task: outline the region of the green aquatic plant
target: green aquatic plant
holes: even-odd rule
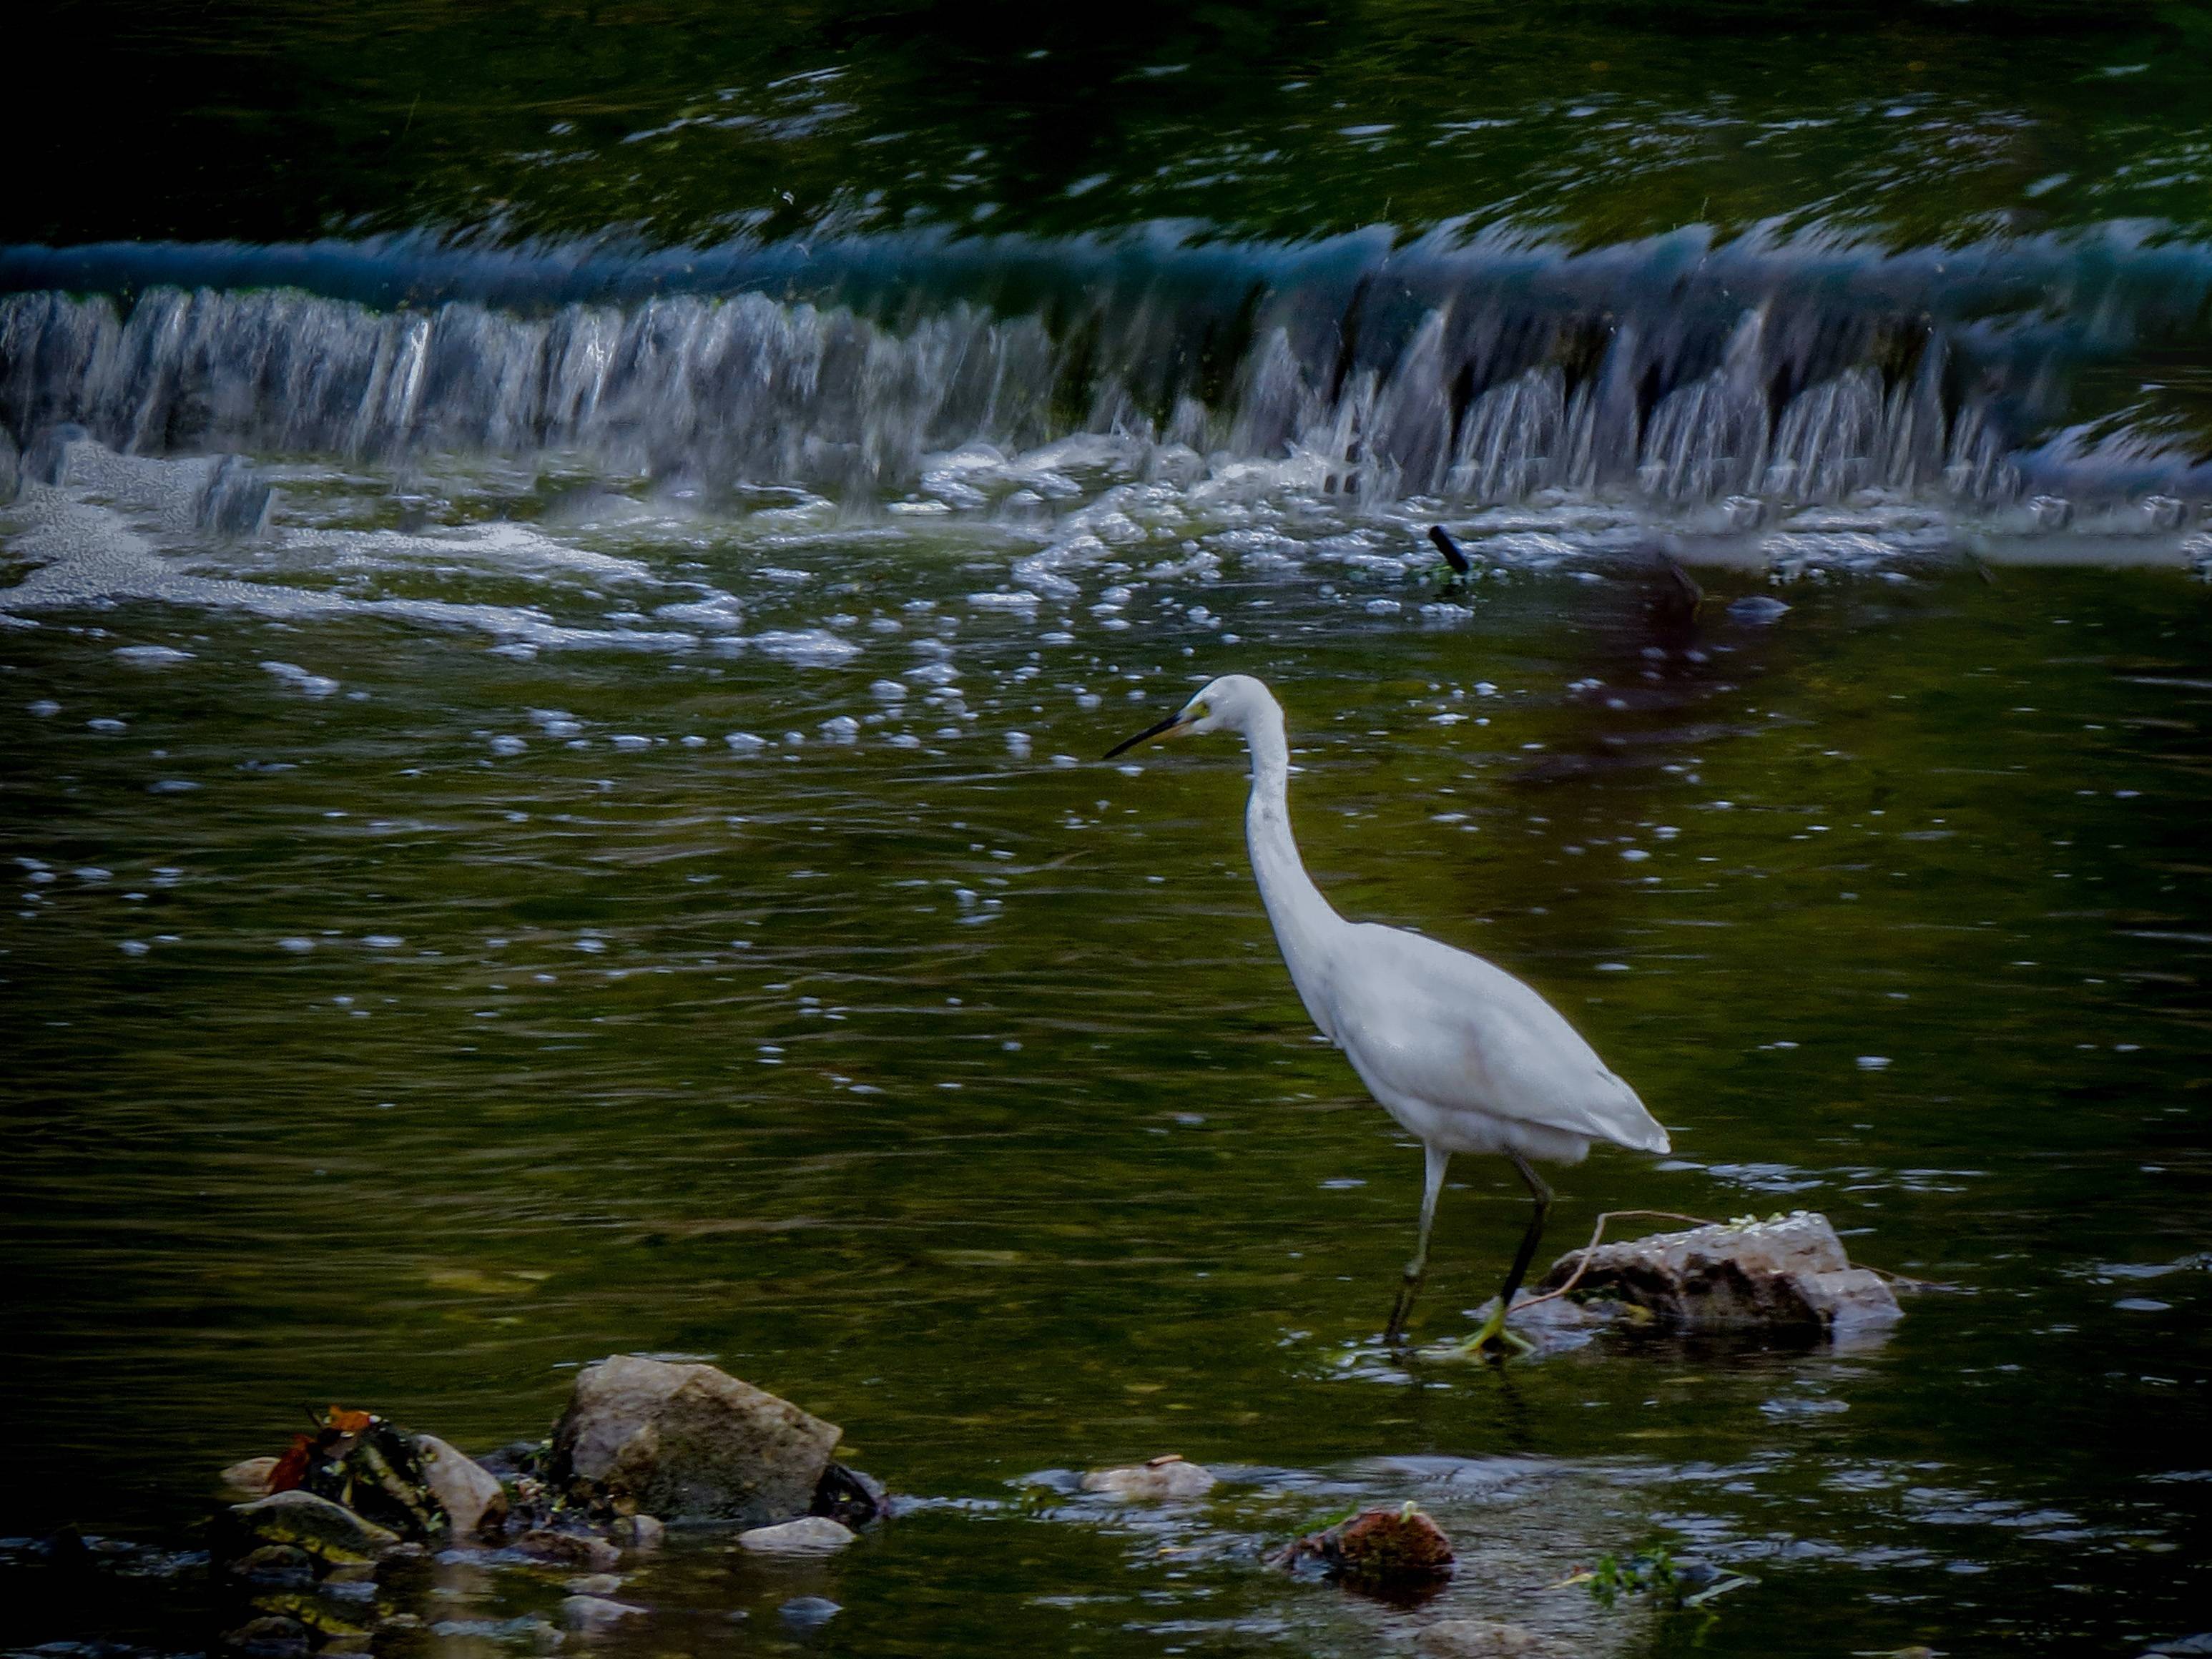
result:
[[[1754,1581],[1692,1558],[1678,1558],[1662,1543],[1652,1543],[1628,1554],[1605,1553],[1592,1568],[1579,1569],[1552,1588],[1587,1584],[1593,1599],[1610,1607],[1624,1595],[1646,1595],[1653,1606],[1662,1610],[1700,1610],[1722,1595]]]

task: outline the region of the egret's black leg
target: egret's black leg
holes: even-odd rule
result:
[[[1435,1212],[1449,1164],[1449,1152],[1426,1146],[1424,1192],[1416,1254],[1407,1265],[1383,1336],[1386,1344],[1395,1348],[1403,1344],[1405,1322],[1425,1273]]]
[[[1463,1352],[1474,1352],[1500,1338],[1517,1343],[1521,1340],[1506,1329],[1506,1320],[1515,1297],[1522,1285],[1541,1237],[1553,1192],[1518,1152],[1508,1151],[1507,1155],[1529,1189],[1533,1205],[1532,1215],[1494,1310],[1477,1333],[1465,1344]]]
[[[1533,1205],[1532,1216],[1501,1293],[1501,1308],[1509,1310],[1524,1279],[1540,1239],[1554,1193],[1520,1154],[1510,1151],[1507,1154],[1530,1191]]]

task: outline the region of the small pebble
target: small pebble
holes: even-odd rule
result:
[[[794,1597],[779,1607],[779,1615],[787,1624],[801,1628],[813,1628],[826,1623],[842,1611],[841,1605],[821,1596]]]
[[[647,1612],[642,1607],[587,1595],[572,1595],[562,1601],[561,1607],[565,1621],[573,1627],[586,1629],[601,1628]]]
[[[738,1542],[744,1549],[761,1553],[817,1554],[831,1553],[851,1545],[857,1534],[837,1522],[823,1516],[810,1516],[775,1525],[750,1529],[739,1534]]]

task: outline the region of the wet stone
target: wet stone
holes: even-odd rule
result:
[[[624,1581],[621,1575],[609,1573],[588,1575],[564,1581],[562,1588],[573,1595],[588,1596],[611,1596],[619,1590]]]
[[[245,1459],[225,1468],[219,1477],[224,1486],[251,1497],[266,1496],[279,1460],[273,1456],[264,1455]]]
[[[289,1546],[276,1545],[254,1548],[228,1565],[228,1571],[256,1586],[270,1588],[309,1588],[314,1583],[315,1560],[304,1551]]]
[[[651,1515],[638,1514],[619,1517],[609,1527],[609,1536],[613,1542],[625,1550],[644,1552],[658,1549],[664,1541],[666,1529],[663,1522]]]
[[[619,1562],[620,1550],[605,1540],[581,1534],[540,1528],[514,1540],[511,1547],[526,1556],[556,1565],[602,1572],[611,1571]]]
[[[1575,1279],[1573,1297],[1615,1300],[1645,1310],[1672,1328],[1689,1330],[1725,1330],[1766,1327],[1822,1331],[1841,1338],[1893,1323],[1902,1316],[1893,1292],[1878,1274],[1852,1267],[1826,1217],[1803,1211],[1768,1221],[1708,1226],[1570,1253],[1555,1262],[1537,1291],[1556,1291]]]
[[[888,1496],[883,1486],[865,1472],[833,1462],[825,1470],[817,1486],[810,1513],[825,1516],[855,1530],[879,1518],[888,1508]]]
[[[1139,1464],[1088,1471],[1080,1482],[1082,1491],[1129,1500],[1188,1500],[1205,1497],[1216,1484],[1216,1479],[1208,1469],[1171,1455]]]
[[[573,1595],[562,1601],[561,1608],[564,1621],[573,1628],[591,1629],[602,1628],[648,1612],[646,1607],[589,1595]]]
[[[280,1615],[265,1615],[255,1618],[223,1634],[224,1647],[248,1659],[290,1659],[309,1653],[310,1634],[307,1626],[297,1620]]]
[[[778,1611],[780,1619],[787,1625],[802,1629],[814,1628],[828,1622],[842,1610],[841,1605],[826,1598],[816,1596],[795,1597],[780,1605]]]
[[[1449,1573],[1455,1556],[1449,1538],[1432,1519],[1409,1503],[1397,1509],[1368,1509],[1323,1530],[1297,1540],[1274,1557],[1276,1564],[1296,1570],[1310,1565],[1334,1577],[1373,1586],[1435,1581]]]
[[[398,1534],[333,1502],[302,1491],[289,1491],[229,1509],[230,1524],[240,1538],[252,1540],[240,1551],[241,1554],[262,1545],[291,1546],[332,1566],[374,1561],[403,1542]]]
[[[732,1520],[757,1527],[807,1511],[842,1432],[837,1427],[708,1364],[673,1363],[620,1355],[583,1370],[554,1439],[550,1466],[555,1485],[574,1500],[604,1512]]]
[[[854,1533],[836,1521],[823,1516],[808,1516],[775,1525],[748,1530],[739,1534],[738,1541],[741,1547],[757,1553],[784,1554],[826,1554],[842,1549],[855,1540]]]
[[[495,1476],[437,1437],[425,1434],[415,1437],[424,1481],[448,1520],[452,1536],[457,1540],[498,1531],[503,1524],[508,1505],[506,1492]]]

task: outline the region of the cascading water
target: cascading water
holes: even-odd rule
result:
[[[859,502],[904,494],[972,511],[1024,488],[1021,468],[931,462],[968,445],[1012,455],[1085,434],[1115,441],[1129,474],[1187,483],[1267,466],[1373,508],[1406,501],[1454,510],[1563,498],[1619,501],[1718,529],[1755,527],[1776,510],[1875,495],[1982,514],[2040,496],[2175,530],[2212,491],[2205,437],[2084,403],[2081,372],[2126,364],[2148,340],[2204,329],[2212,261],[2200,251],[2097,240],[1891,254],[1796,241],[1712,246],[1689,235],[1586,253],[1431,239],[1403,248],[1354,238],[1316,248],[1187,246],[1163,235],[1128,246],[1022,244],[989,265],[1029,269],[1026,282],[983,281],[960,244],[826,248],[797,272],[780,249],[672,264],[668,256],[471,259],[405,249],[322,250],[324,285],[416,295],[382,306],[282,287],[283,257],[228,260],[228,287],[191,286],[193,251],[113,252],[94,278],[130,298],[33,286],[59,256],[15,255],[0,311],[0,418],[27,444],[69,422],[125,453],[316,454],[387,465],[438,453],[568,456],[601,471],[725,494],[738,485],[803,485]]]

